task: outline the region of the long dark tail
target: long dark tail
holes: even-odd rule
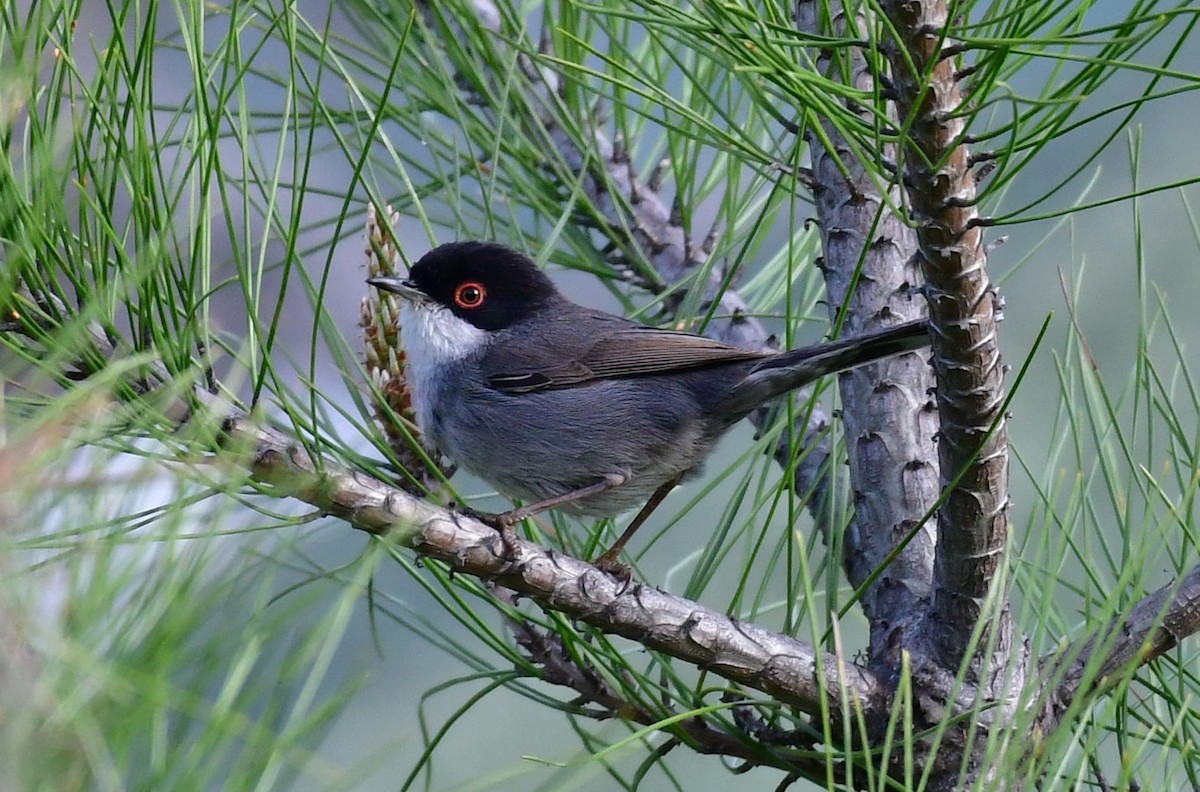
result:
[[[930,344],[927,320],[918,320],[893,327],[886,328],[861,335],[787,351],[763,360],[736,387],[722,407],[731,414],[748,413],[764,402],[810,383],[823,376],[852,368],[904,352],[920,349]]]

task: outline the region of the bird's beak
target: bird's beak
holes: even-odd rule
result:
[[[366,279],[368,284],[384,291],[394,293],[411,302],[419,302],[427,299],[427,295],[407,280],[395,277],[381,276]]]

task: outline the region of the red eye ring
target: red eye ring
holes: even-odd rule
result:
[[[482,283],[470,281],[459,285],[454,292],[454,300],[456,305],[464,309],[475,309],[480,307],[484,302],[486,298],[486,289]]]

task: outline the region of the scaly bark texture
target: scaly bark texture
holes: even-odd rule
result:
[[[901,355],[842,374],[839,378],[854,509],[844,540],[843,562],[850,584],[858,589],[877,568],[887,567],[862,596],[862,607],[871,627],[870,664],[880,674],[894,675],[899,671],[900,649],[908,645],[911,632],[920,627],[930,592],[935,544],[932,523],[918,527],[937,499],[939,487],[934,440],[939,425],[932,399],[934,380],[926,351]],[[814,131],[808,133],[814,176],[813,190],[823,243],[823,270],[832,322],[844,317],[843,336],[926,315],[925,300],[917,294],[916,236],[887,205],[881,191],[835,127],[822,118],[821,125],[833,149],[827,149]],[[859,49],[818,50],[817,67],[826,77],[848,72],[856,88],[872,94],[874,79]],[[839,5],[827,6],[833,20],[822,21],[822,3],[803,0],[797,4],[796,26],[805,33],[843,35],[846,28],[845,10]],[[913,532],[912,539],[894,561],[886,565],[886,557]],[[896,204],[899,190],[892,189],[891,201]]]
[[[964,136],[963,99],[957,80],[955,59],[947,53],[948,9],[940,0],[892,0],[881,5],[897,36],[883,45],[890,64],[902,139],[902,167],[912,219],[915,223],[933,334],[933,363],[937,378],[937,405],[941,421],[939,456],[942,483],[949,494],[938,516],[933,598],[929,616],[933,650],[941,666],[954,669],[969,652],[970,635],[982,618],[990,625],[978,650],[992,656],[974,658],[972,677],[990,694],[1019,689],[1024,676],[1004,680],[1013,634],[1005,591],[996,591],[999,613],[985,613],[985,603],[1003,559],[1009,533],[1008,456],[1003,399],[1003,368],[997,342],[998,299],[987,273],[987,253],[975,205],[976,185]]]

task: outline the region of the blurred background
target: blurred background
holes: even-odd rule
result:
[[[431,789],[610,789],[614,784],[601,763],[588,761],[579,736],[564,716],[501,687],[484,693],[491,681],[447,644],[489,657],[476,634],[444,612],[442,589],[422,581],[423,569],[405,569],[339,520],[314,515],[302,524],[271,529],[259,513],[227,504],[208,514],[226,533],[206,541],[205,596],[188,604],[221,614],[203,629],[253,632],[254,655],[240,684],[261,689],[256,716],[297,697],[331,716],[303,737],[299,760],[249,786],[265,788],[393,790],[401,787],[435,735],[440,739],[427,772],[415,785]],[[1029,366],[1011,408],[1013,519],[1018,544],[1042,541],[1039,533],[1052,530],[1038,510],[1038,489],[1057,474],[1049,463],[1065,358],[1076,357],[1063,283],[1075,298],[1075,317],[1100,373],[1120,397],[1137,352],[1139,322],[1164,310],[1187,355],[1200,329],[1198,231],[1191,207],[1200,157],[1195,141],[1200,105],[1188,90],[1141,106],[1130,123],[1092,123],[1049,141],[1013,181],[989,195],[982,212],[1002,221],[987,237],[1007,240],[992,252],[990,270],[1007,301],[1001,345],[1013,371]],[[231,277],[239,260],[291,263],[263,268],[262,293],[287,292],[278,308],[276,360],[279,388],[316,389],[329,408],[322,430],[347,448],[368,457],[376,453],[361,424],[365,384],[325,338],[330,329],[355,345],[365,284],[365,209],[371,198],[403,202],[408,190],[401,175],[384,167],[391,154],[408,162],[432,162],[418,133],[389,123],[346,142],[318,122],[302,152],[292,131],[254,135],[252,153],[230,135],[221,142],[223,165],[233,179],[261,166],[308,157],[304,189],[276,189],[272,207],[207,228],[211,257]],[[126,41],[148,36],[172,45],[155,48],[151,90],[160,123],[178,123],[178,108],[196,100],[194,59],[240,34],[247,49],[260,46],[240,88],[253,120],[291,113],[289,82],[321,79],[309,87],[333,106],[355,106],[358,98],[334,70],[304,72],[313,59],[292,57],[284,26],[230,30],[230,16],[214,7],[206,12],[203,40],[181,38],[180,16],[200,9],[152,5],[127,20]],[[733,477],[671,496],[677,509],[698,493],[703,499],[649,549],[639,568],[664,589],[679,590],[709,531],[707,516],[724,510],[746,479]],[[369,83],[371,40],[364,39],[355,4],[335,8],[302,1],[293,7],[295,24],[319,30],[334,57]],[[742,782],[715,765],[723,760],[678,751],[667,774],[647,776],[640,789],[725,789],[736,783],[775,784],[755,774]],[[41,546],[13,563],[43,565],[28,604],[52,624],[79,594],[80,578],[54,571],[55,550]],[[113,36],[114,20],[107,4],[80,3],[73,54],[81,83],[89,83]],[[437,241],[476,236],[505,238],[505,229],[426,222],[406,211],[395,231],[405,256],[415,260]],[[609,287],[586,272],[560,265],[578,254],[542,251],[556,282],[579,302],[615,311],[628,307]],[[1145,90],[1146,76],[1130,69],[1088,94],[1078,116],[1127,103]],[[131,464],[124,473],[147,478],[119,507],[131,512],[177,493],[169,473]],[[211,301],[207,321],[229,338],[247,338],[248,320],[242,295],[232,292]],[[1033,58],[996,95],[1036,96],[1060,63]],[[650,122],[641,138],[630,141],[634,161],[646,174],[663,149],[664,130]],[[753,430],[745,425],[730,433],[709,468],[723,471],[754,445]],[[76,477],[124,475],[119,463],[106,455],[100,472],[85,450],[70,463]],[[760,250],[784,249],[800,224],[779,223],[764,235]],[[822,307],[800,324],[799,343],[814,343],[827,331]],[[717,219],[719,200],[696,205],[691,222],[700,238]],[[1100,3],[1087,16],[1094,30],[1123,17],[1122,3]],[[1170,66],[1184,76],[1200,73],[1200,48],[1186,47]],[[1162,64],[1174,40],[1165,35],[1136,54],[1147,64]],[[644,760],[646,748],[635,743],[609,759],[630,773]],[[219,700],[228,683],[196,673],[196,696]],[[1152,346],[1170,373],[1175,350],[1161,321]],[[752,457],[755,487],[780,476],[767,460]],[[60,502],[47,491],[40,519],[53,534]],[[865,624],[857,613],[848,619],[846,643],[862,647]],[[460,473],[454,483],[463,495],[487,495],[487,486]],[[188,148],[182,145],[160,157],[165,174],[180,167]],[[621,724],[591,723],[588,728],[615,741],[629,734]],[[733,582],[713,584],[704,601],[720,609]],[[160,553],[192,553],[173,543],[155,547],[142,563],[155,565]],[[998,102],[989,123],[1000,129],[1016,108]],[[108,559],[137,587],[136,563]],[[1163,560],[1146,578],[1166,582],[1175,571]],[[295,234],[288,239],[267,215],[294,220]],[[186,653],[200,636],[181,634],[171,653]],[[306,514],[304,506],[276,502],[282,518]],[[453,122],[430,110],[429,128],[453,129]],[[670,517],[662,513],[639,539],[645,543]],[[781,514],[763,529],[787,535],[787,522]],[[208,585],[222,570],[235,570],[225,586]],[[504,631],[499,615],[481,608],[494,630]],[[295,657],[304,657],[304,673],[284,672]],[[697,160],[728,168],[710,149]],[[1103,202],[1149,188],[1162,188],[1138,198]],[[277,627],[258,633],[246,627],[264,619]],[[541,12],[531,7],[525,16],[536,29]],[[1032,348],[1046,319],[1050,326],[1039,348]],[[162,725],[122,723],[130,732]],[[825,407],[836,408],[835,390],[826,391]],[[782,333],[782,314],[765,320]],[[372,158],[365,169],[350,153]],[[381,621],[376,606],[396,615]]]

